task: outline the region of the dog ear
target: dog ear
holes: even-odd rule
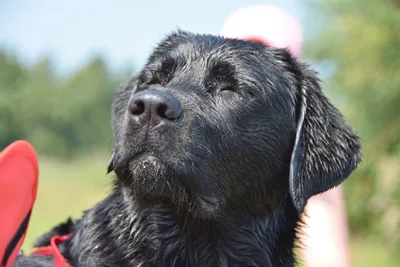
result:
[[[300,80],[299,109],[298,108],[299,116],[297,124],[295,143],[291,158],[289,182],[290,192],[294,204],[300,215],[303,211],[308,199],[314,195],[321,193],[338,185],[347,178],[361,160],[361,148],[358,136],[356,136],[351,128],[346,122],[341,114],[329,101],[323,94],[320,87],[319,82],[314,73],[304,68],[302,72],[302,76]]]

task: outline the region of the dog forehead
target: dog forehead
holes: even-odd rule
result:
[[[259,43],[227,38],[211,35],[203,35],[185,32],[172,34],[162,41],[157,46],[150,57],[146,68],[158,72],[171,73],[174,81],[177,82],[183,79],[194,84],[203,84],[209,77],[213,77],[215,73],[220,74],[224,72],[229,75],[219,75],[224,81],[223,77],[234,77],[239,84],[253,88],[252,90],[261,90],[267,92],[277,90],[279,94],[285,94],[289,87],[293,87],[293,83],[296,78],[290,67],[293,63],[289,55],[285,50],[270,48]]]
[[[157,45],[149,59],[150,62],[159,60],[167,57],[171,57],[178,61],[184,61],[188,64],[201,60],[205,60],[210,63],[218,63],[214,61],[230,61],[238,63],[242,60],[245,60],[249,54],[253,62],[262,59],[261,53],[267,48],[263,45],[258,43],[235,39],[224,38],[220,36],[199,34],[184,32],[177,32],[169,35]]]

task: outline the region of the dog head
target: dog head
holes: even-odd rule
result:
[[[112,125],[116,142],[108,169],[117,173],[117,182],[127,196],[149,203],[168,203],[172,206],[181,207],[201,216],[215,216],[219,214],[249,214],[263,216],[272,211],[288,191],[296,208],[301,213],[309,198],[340,184],[355,168],[360,159],[360,146],[357,137],[346,123],[337,109],[331,105],[321,91],[317,78],[305,65],[299,62],[286,50],[271,48],[258,43],[179,31],[171,34],[158,45],[137,77],[119,91],[112,107]]]

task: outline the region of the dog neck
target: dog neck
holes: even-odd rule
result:
[[[103,240],[99,240],[95,248],[85,248],[89,251],[92,249],[103,252],[97,254],[96,258],[108,253],[103,250],[118,251],[119,256],[124,262],[123,266],[275,266],[285,267],[294,266],[294,258],[293,249],[295,240],[298,218],[288,196],[271,216],[261,219],[247,221],[236,219],[225,221],[199,219],[191,216],[177,216],[176,210],[172,209],[169,205],[160,204],[145,208],[138,208],[134,201],[127,202],[120,194],[110,196],[104,205],[100,204],[88,213],[86,217],[95,216],[100,213],[108,213],[107,225],[97,226],[97,230],[104,227],[108,230],[106,238],[102,233]],[[122,208],[117,211],[109,208],[110,202]],[[96,262],[100,262],[105,259],[92,259]],[[94,219],[88,219],[93,223]]]

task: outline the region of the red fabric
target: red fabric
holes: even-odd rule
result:
[[[10,242],[14,237],[23,220],[26,218],[28,213],[32,210],[37,194],[39,172],[38,167],[37,156],[32,146],[26,141],[21,140],[12,143],[0,153],[0,216],[1,220],[0,235],[0,260],[2,260],[6,249]],[[40,248],[31,254],[44,255],[54,256],[54,267],[71,267],[59,251],[58,245],[68,239],[71,235],[55,236],[51,238],[50,245],[46,247]],[[16,258],[24,240],[26,234],[26,230],[18,241],[6,263],[6,267],[11,267]]]
[[[0,235],[0,263],[4,258],[6,249],[9,245],[11,240],[15,237],[17,231],[23,221],[32,209],[36,198],[38,182],[38,165],[36,153],[31,145],[26,141],[20,140],[14,142],[4,149],[0,154],[0,216],[1,220]],[[15,260],[24,240],[26,232],[24,232],[13,249],[6,263],[6,267],[10,267]]]
[[[50,245],[46,247],[40,248],[33,252],[31,255],[53,256],[54,262],[54,267],[71,267],[61,253],[58,248],[58,244],[59,245],[70,238],[70,235],[66,235],[62,236],[55,236],[51,238]]]

